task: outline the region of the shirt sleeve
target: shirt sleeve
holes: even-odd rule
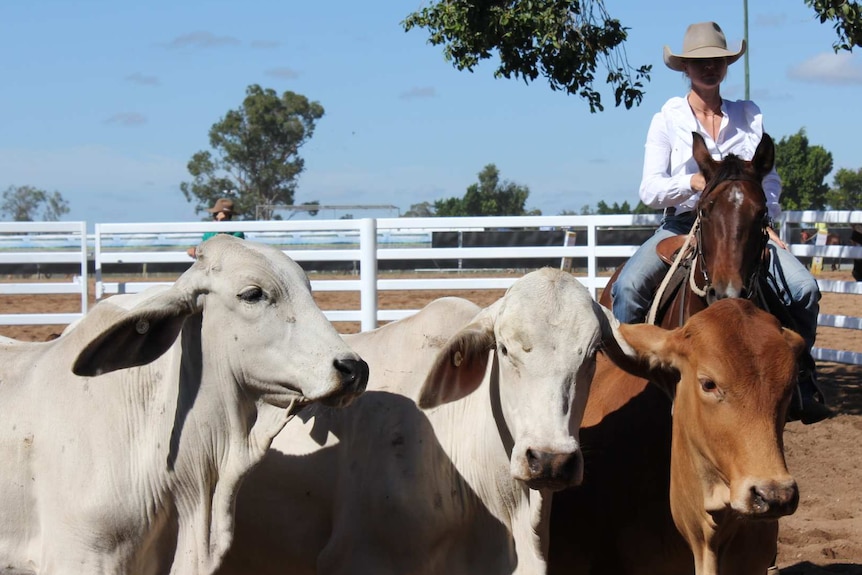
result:
[[[763,179],[762,184],[766,197],[768,214],[772,218],[776,218],[781,215],[780,197],[782,189],[780,177],[777,172],[774,165],[772,169]],[[758,145],[764,133],[762,112],[757,104],[750,100],[740,101],[743,106],[744,116],[750,130],[757,138]]]
[[[639,195],[644,204],[652,208],[664,208],[678,205],[691,196],[694,192],[690,186],[691,174],[682,173],[677,175],[671,175],[671,155],[673,146],[665,117],[662,113],[658,113],[653,116],[647,135],[645,146],[642,180],[640,186]]]

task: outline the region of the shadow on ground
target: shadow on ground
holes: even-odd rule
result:
[[[862,415],[862,366],[836,363],[818,363],[818,382],[829,405],[839,413],[854,415]]]
[[[822,566],[818,566],[806,561],[794,565],[789,567],[782,568],[779,575],[862,575],[862,565],[845,563]]]

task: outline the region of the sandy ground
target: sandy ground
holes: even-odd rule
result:
[[[799,483],[801,499],[797,513],[781,521],[778,566],[784,575],[854,574],[862,575],[862,366],[827,363],[819,363],[819,382],[830,405],[836,409],[837,417],[811,426],[795,422],[788,424],[785,431],[786,454],[789,468]],[[0,296],[0,313],[16,313],[32,311],[73,312],[79,309],[78,296]],[[862,332],[822,327],[818,332],[818,346],[862,352]],[[415,309],[446,292],[382,292],[379,305],[381,309]],[[822,313],[862,316],[862,295],[824,294],[821,306]],[[43,340],[64,326],[0,326],[0,335],[27,340]],[[355,293],[326,292],[317,294],[318,303],[325,309],[355,309],[359,307],[359,295]],[[486,306],[500,296],[500,291],[463,290],[454,294]],[[849,272],[824,272],[823,278],[852,280]],[[335,324],[340,332],[354,332],[359,328],[356,324]]]

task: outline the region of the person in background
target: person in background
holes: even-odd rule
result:
[[[679,234],[689,234],[695,220],[694,209],[706,182],[692,155],[692,131],[702,135],[714,159],[718,160],[730,153],[746,160],[751,160],[763,134],[762,114],[758,106],[750,100],[729,101],[721,98],[720,87],[730,66],[742,56],[746,48],[744,39],[737,51],[728,50],[725,36],[719,25],[713,22],[690,24],[683,39],[683,52],[674,55],[668,46],[664,46],[664,62],[671,70],[683,72],[691,86],[686,96],[670,98],[652,119],[646,138],[643,172],[639,195],[644,204],[657,209],[664,208],[664,218],[656,233],[642,245],[625,265],[612,288],[614,316],[623,323],[639,323],[644,321],[655,292],[668,269],[654,249],[662,239]],[[782,297],[809,351],[814,346],[821,295],[815,279],[787,248],[770,225],[768,229],[769,247],[773,261],[772,271],[780,270]],[[814,362],[809,353],[799,377],[799,389],[791,408],[791,417],[809,424],[832,416],[816,384]],[[775,168],[762,181],[770,219],[782,213],[779,201],[782,186]]]
[[[221,222],[226,222],[231,220],[234,214],[234,201],[228,198],[221,198],[216,201],[213,207],[207,209],[213,216],[213,220]],[[206,232],[202,237],[201,244],[218,234],[223,233],[232,235],[241,239],[246,238],[242,231],[226,232]],[[186,251],[190,257],[196,258],[196,247],[191,247]]]

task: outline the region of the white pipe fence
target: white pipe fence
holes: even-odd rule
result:
[[[0,263],[14,266],[34,272],[37,281],[0,281],[0,294],[11,295],[80,294],[80,311],[65,313],[0,313],[0,325],[31,325],[68,324],[87,312],[88,306],[88,242],[86,222],[0,222]],[[58,264],[71,264],[76,271],[63,281],[39,281],[48,279],[42,269]],[[11,274],[10,279],[19,276],[24,274]]]
[[[593,215],[466,218],[400,218],[345,220],[263,221],[96,224],[93,238],[87,239],[85,223],[0,223],[0,264],[30,263],[78,263],[81,271],[71,282],[29,283],[0,283],[0,294],[81,293],[80,313],[60,314],[0,314],[0,324],[66,324],[87,312],[87,245],[92,245],[96,299],[115,293],[133,293],[171,282],[149,277],[152,266],[171,266],[178,274],[193,263],[185,252],[207,231],[243,231],[248,239],[278,245],[297,262],[323,262],[351,269],[358,279],[314,280],[311,287],[316,291],[354,291],[360,293],[360,310],[326,310],[326,316],[332,321],[360,322],[362,330],[374,329],[379,322],[404,318],[417,310],[378,309],[378,292],[393,290],[441,290],[507,289],[515,280],[511,273],[494,275],[494,269],[488,270],[488,277],[464,277],[466,273],[450,274],[454,277],[388,279],[379,277],[378,267],[386,261],[411,261],[413,270],[433,270],[441,261],[458,262],[453,271],[471,270],[470,260],[527,261],[517,269],[527,269],[530,260],[570,260],[584,262],[574,273],[594,297],[610,278],[602,262],[630,258],[641,242],[624,245],[609,245],[599,242],[599,234],[608,230],[652,229],[661,221],[658,215]],[[491,229],[515,231],[534,230],[573,230],[584,239],[574,246],[565,241],[553,246],[464,247],[434,247],[431,242],[432,232],[449,231],[459,235]],[[844,225],[862,222],[862,211],[844,212],[789,212],[782,215],[781,236],[788,242],[791,227],[819,222]],[[12,249],[13,241],[3,233],[20,238],[40,237],[48,233],[69,235],[75,248],[64,250]],[[862,258],[862,247],[791,244],[790,249],[797,257]],[[816,359],[862,364],[862,354],[849,350],[816,350]],[[852,329],[862,329],[862,318],[821,314],[819,325]],[[862,295],[862,282],[842,282],[818,280],[822,291]],[[112,280],[114,275],[133,279]],[[122,273],[123,266],[136,271]]]

